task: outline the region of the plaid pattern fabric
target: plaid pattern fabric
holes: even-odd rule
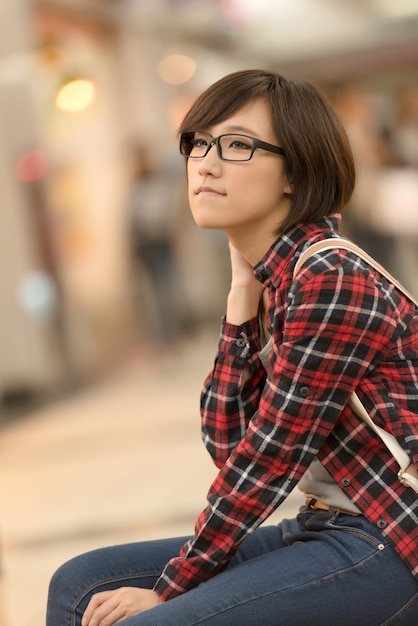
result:
[[[174,597],[219,573],[232,557],[242,540],[268,518],[293,489],[316,456],[338,484],[359,508],[388,538],[414,575],[418,577],[418,501],[415,493],[398,482],[396,464],[376,435],[345,405],[354,388],[376,423],[392,433],[418,466],[418,316],[414,306],[379,274],[352,252],[329,250],[312,256],[293,282],[292,273],[295,262],[306,247],[324,238],[338,236],[339,216],[294,229],[279,239],[255,268],[258,278],[270,289],[269,323],[273,341],[266,372],[259,360],[260,330],[257,318],[237,326],[223,322],[214,369],[205,382],[201,398],[203,440],[220,472],[208,491],[208,504],[197,520],[194,537],[183,548],[180,555],[169,562],[155,588],[163,599]],[[244,368],[250,374],[242,385]]]

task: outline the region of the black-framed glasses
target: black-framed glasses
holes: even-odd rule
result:
[[[261,149],[285,156],[285,152],[282,148],[247,135],[229,133],[214,137],[210,134],[206,132],[196,131],[188,131],[182,133],[180,137],[180,153],[187,158],[201,158],[205,157],[213,145],[216,145],[218,155],[220,159],[227,161],[249,161],[252,157],[256,149]]]

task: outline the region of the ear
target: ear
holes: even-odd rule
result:
[[[284,187],[284,195],[288,197],[292,196],[293,190],[293,184],[291,181],[287,181]]]

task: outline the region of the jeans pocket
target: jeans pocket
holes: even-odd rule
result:
[[[331,530],[343,531],[366,541],[373,547],[379,550],[382,550],[390,544],[380,533],[364,516],[353,517],[338,513],[326,521],[325,526]]]

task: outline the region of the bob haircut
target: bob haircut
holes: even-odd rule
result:
[[[277,234],[283,233],[300,223],[310,223],[343,210],[349,201],[353,192],[356,177],[353,155],[346,132],[325,94],[308,82],[287,79],[275,72],[264,70],[244,70],[227,75],[206,89],[193,104],[180,125],[179,133],[194,130],[207,131],[214,125],[225,121],[250,101],[263,98],[270,104],[273,127],[278,143],[285,151],[284,161],[287,175],[292,187],[290,213],[278,227]]]

